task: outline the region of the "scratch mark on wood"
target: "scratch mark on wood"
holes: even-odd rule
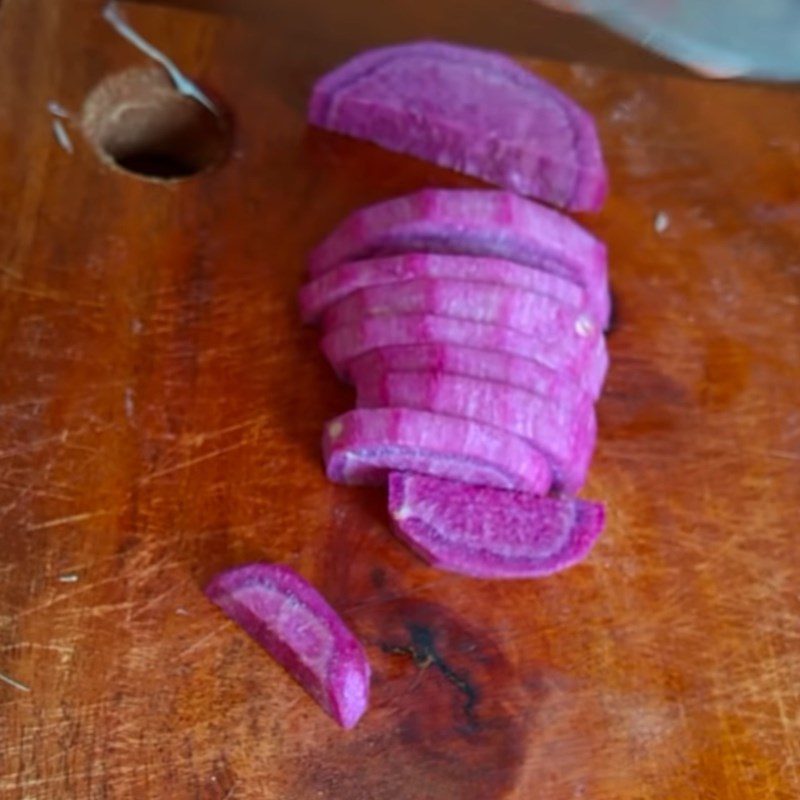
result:
[[[0,671],[0,681],[1,681],[16,689],[20,691],[27,692],[31,691],[30,687],[23,683]]]
[[[72,495],[55,492],[41,487],[35,487],[28,484],[16,483],[12,483],[5,481],[0,481],[0,489],[5,489],[36,497],[44,497],[66,502],[73,500]]]
[[[188,442],[193,445],[200,445],[209,439],[218,437],[228,433],[232,433],[249,428],[256,427],[266,419],[266,415],[260,415],[260,416],[250,419],[215,430],[194,434],[188,437]]]
[[[10,459],[22,455],[28,455],[36,452],[42,448],[54,444],[64,444],[66,441],[66,430],[62,433],[57,435],[44,437],[38,440],[17,448],[11,449],[5,452],[0,453],[0,460]]]
[[[18,643],[0,646],[0,652],[16,651],[20,649],[30,649],[51,651],[63,654],[73,654],[75,650],[74,647],[54,644],[42,644],[31,642],[22,642]]]
[[[46,290],[36,289],[29,286],[15,285],[4,286],[4,292],[12,292],[40,299],[64,303],[70,313],[74,310],[74,307],[85,307],[99,310],[103,308],[102,303],[77,297],[73,298],[57,292]],[[42,351],[40,355],[44,356],[53,354]],[[38,351],[31,350],[31,354],[38,354]],[[13,277],[21,277],[17,275]]]
[[[219,456],[239,449],[246,445],[247,441],[241,441],[228,447],[219,449],[214,451],[188,460],[150,474],[141,479],[140,484],[146,484],[157,478],[177,472],[195,465],[215,458]]]
[[[139,607],[135,609],[134,616],[138,616],[149,611],[153,608],[164,602],[176,589],[180,588],[178,584],[171,584],[171,585],[163,591],[157,594]]]
[[[229,627],[230,623],[226,620],[216,628],[190,645],[181,652],[179,656],[181,658],[185,657],[191,653],[195,652],[202,647],[217,635],[221,631]]]
[[[20,611],[17,615],[17,619],[21,619],[30,615],[38,613],[55,605],[68,600],[73,601],[81,595],[94,590],[105,584],[112,583],[118,584],[120,580],[118,574],[110,577],[84,585],[68,593],[63,593],[49,599],[43,603],[26,608]],[[115,608],[119,605],[120,606],[130,605],[131,603],[107,606],[92,606],[88,608],[79,609],[80,612],[94,614],[100,609]]]
[[[27,526],[28,531],[44,530],[72,523],[79,522],[99,516],[109,515],[109,511],[101,510],[103,511],[85,512],[58,518],[34,525]]]
[[[108,612],[116,612],[130,610],[135,604],[130,600],[113,603],[94,605],[86,609],[81,610],[85,615],[94,617],[103,615]]]
[[[776,458],[796,461],[800,461],[800,453],[796,453],[789,451],[771,450],[766,453],[768,456]]]
[[[51,775],[41,778],[26,777],[24,781],[25,790],[35,787],[43,787],[57,783],[63,783],[65,777],[59,771]],[[140,772],[143,768],[141,764],[127,765],[118,765],[113,766],[113,776],[124,781],[124,776]],[[0,779],[0,790],[19,789],[20,785],[19,778],[15,776],[12,780]],[[90,770],[75,773],[71,776],[75,781],[84,780],[91,780],[97,777],[96,771]],[[25,800],[33,800],[38,795],[24,794]],[[101,797],[109,797],[105,793]],[[59,753],[58,758],[63,757]]]
[[[133,422],[135,411],[135,397],[133,387],[126,387],[124,394],[124,403],[125,415],[129,422]]]

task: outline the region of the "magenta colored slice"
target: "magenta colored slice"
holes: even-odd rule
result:
[[[348,729],[354,726],[367,708],[370,682],[370,667],[362,647],[339,616],[319,593],[291,568],[277,564],[253,563],[225,571],[215,576],[205,588],[205,594],[277,660],[342,727]]]
[[[430,188],[365,206],[349,215],[309,255],[309,271],[315,277],[343,262],[372,256],[414,252],[449,252],[432,248],[439,244],[444,248],[452,245],[454,253],[503,258],[532,266],[547,265],[548,272],[559,270],[583,284],[604,284],[607,270],[607,254],[605,245],[572,219],[553,209],[504,191],[468,189],[439,189]],[[481,252],[483,242],[487,249],[506,250],[517,259],[500,252]],[[470,252],[473,245],[478,252]]]
[[[605,245],[572,220],[556,211],[507,192],[486,190],[427,189],[362,208],[349,216],[312,251],[309,257],[309,273],[315,279],[342,262],[387,255],[414,252],[469,255],[504,259],[551,272],[576,283],[586,291],[587,310],[605,327],[611,314],[607,275],[607,255]]]
[[[546,458],[524,439],[496,428],[465,419],[416,410],[379,408],[352,410],[327,423],[323,439],[323,451],[328,477],[334,482],[348,484],[382,484],[391,470],[408,471],[461,480],[477,485],[487,485],[544,494],[551,486],[551,471]]]
[[[573,210],[598,210],[607,195],[607,176],[593,117],[559,90],[501,54],[466,47],[430,42],[419,42],[376,49],[360,54],[321,78],[314,87],[309,110],[310,123],[378,144],[479,178],[493,184]]]
[[[419,253],[410,253],[397,256],[346,262],[335,267],[304,286],[300,291],[301,316],[305,323],[316,322],[326,308],[360,289],[422,278],[449,278],[518,288],[533,291],[559,301],[569,308],[579,311],[586,308],[585,290],[572,280],[542,269],[529,267],[503,259],[458,255]]]
[[[367,317],[360,322],[332,330],[323,337],[321,347],[327,358],[341,376],[348,377],[347,363],[356,357],[374,348],[396,345],[431,343],[450,343],[498,351],[535,360],[557,371],[570,374],[586,392],[595,398],[599,395],[608,365],[608,358],[603,337],[595,338],[595,349],[589,352],[577,352],[570,343],[556,340],[542,341],[509,328],[434,315],[408,314]]]
[[[545,295],[513,287],[444,278],[432,279],[423,278],[395,284],[381,285],[360,289],[328,308],[323,317],[323,328],[327,331],[360,321],[363,317],[387,314],[424,314],[451,317],[510,328],[543,341],[558,340],[562,348],[572,348],[575,354],[596,351],[596,338],[604,335],[591,318]]]
[[[593,404],[587,398],[582,406],[561,406],[540,395],[512,386],[465,376],[425,372],[390,372],[368,376],[356,384],[359,407],[370,408],[390,407],[418,409],[465,418],[497,427],[526,439],[547,457],[552,469],[554,487],[571,493],[579,490],[585,481],[595,444],[596,424]]]
[[[375,375],[382,375],[388,372],[423,371],[467,376],[514,386],[548,397],[567,411],[591,401],[591,397],[580,387],[575,379],[558,372],[535,360],[497,351],[449,343],[423,343],[421,344],[395,345],[372,349],[356,357],[347,364],[346,370],[355,386]]]
[[[444,570],[480,578],[528,578],[545,576],[572,566],[586,557],[603,529],[606,512],[602,504],[571,498],[536,497],[528,493],[506,491],[407,473],[392,473],[389,479],[389,508],[397,535],[430,564]]]

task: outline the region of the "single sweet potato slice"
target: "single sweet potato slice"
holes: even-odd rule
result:
[[[390,471],[400,470],[464,480],[472,484],[524,490],[536,494],[547,493],[551,484],[551,471],[547,460],[540,451],[518,436],[474,421],[417,410],[380,408],[352,410],[328,422],[323,438],[323,452],[328,477],[334,482],[349,484],[382,484]]]
[[[392,407],[418,409],[470,419],[500,428],[522,437],[539,449],[548,459],[552,468],[554,488],[576,493],[585,481],[596,439],[596,423],[593,403],[587,398],[582,406],[566,408],[527,390],[477,378],[439,373],[405,371],[380,373],[364,377],[356,386],[358,406],[364,408]]]
[[[495,350],[488,350],[458,344],[429,342],[420,344],[391,345],[370,350],[349,361],[346,370],[355,386],[374,376],[389,372],[420,371],[468,376],[518,387],[546,397],[563,408],[565,414],[590,402],[592,398],[578,384],[575,378],[556,371],[535,360],[516,356]]]
[[[572,220],[556,211],[507,192],[488,190],[427,189],[362,208],[350,215],[313,250],[309,257],[309,273],[315,279],[342,262],[387,255],[414,252],[469,255],[504,259],[551,272],[576,283],[585,290],[587,309],[603,327],[607,326],[610,315],[610,300],[607,275],[607,255],[605,245]]]
[[[205,594],[277,660],[342,727],[348,729],[354,726],[367,708],[370,682],[370,667],[362,647],[339,616],[319,593],[291,568],[278,564],[252,563],[222,572],[215,576],[205,588]]]
[[[360,321],[364,317],[385,314],[426,314],[450,317],[506,327],[534,337],[541,341],[558,340],[563,347],[572,347],[576,353],[593,351],[596,347],[594,340],[604,335],[588,315],[576,311],[545,295],[513,287],[445,278],[424,278],[400,283],[374,286],[358,290],[328,308],[323,317],[323,327],[325,331]]]
[[[607,177],[595,126],[590,115],[560,91],[502,54],[465,47],[432,42],[419,42],[376,49],[360,54],[320,79],[314,87],[309,110],[311,124],[377,143],[388,149],[406,153],[568,209],[593,211],[601,207],[607,192]]]
[[[347,365],[350,360],[372,349],[389,345],[435,343],[451,343],[498,351],[536,360],[557,371],[569,373],[585,391],[595,398],[599,395],[608,365],[608,357],[603,337],[596,337],[592,351],[576,352],[570,343],[557,340],[540,340],[509,328],[434,315],[414,314],[369,316],[356,323],[331,330],[322,339],[321,348],[330,362],[341,376],[348,378]]]
[[[302,321],[306,323],[317,322],[325,309],[360,289],[424,278],[445,278],[479,282],[533,291],[559,301],[568,307],[577,311],[586,309],[585,290],[572,280],[537,267],[529,267],[504,259],[458,255],[423,253],[409,253],[391,257],[368,259],[340,264],[302,287],[299,296]]]
[[[602,284],[607,274],[607,252],[604,244],[571,218],[553,209],[505,191],[492,190],[429,188],[365,206],[350,214],[309,254],[308,272],[315,277],[343,262],[372,256],[414,252],[449,252],[446,248],[451,245],[454,253],[504,258],[503,253],[469,252],[474,241],[476,249],[486,240],[486,248],[507,248],[514,256],[507,259],[534,266],[545,263],[549,271],[560,271],[584,284]]]
[[[592,548],[604,526],[605,512],[602,504],[571,498],[536,497],[528,493],[507,491],[408,473],[392,473],[389,479],[389,509],[397,535],[430,564],[444,570],[481,578],[528,578],[545,576],[564,569],[582,560]]]

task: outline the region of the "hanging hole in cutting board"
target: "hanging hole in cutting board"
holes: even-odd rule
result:
[[[174,180],[190,177],[221,163],[228,154],[230,143],[230,130],[226,121],[195,100],[180,94],[163,70],[155,67],[129,69],[106,77],[88,95],[82,110],[82,128],[104,161],[125,171],[149,180]]]

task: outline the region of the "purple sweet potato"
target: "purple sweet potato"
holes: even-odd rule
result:
[[[610,317],[610,301],[607,277],[607,257],[605,245],[572,220],[553,210],[507,192],[445,189],[427,189],[362,208],[349,216],[312,251],[309,257],[309,273],[315,279],[342,262],[387,255],[414,252],[469,255],[504,259],[551,272],[576,283],[585,290],[588,312],[605,327]]]
[[[369,695],[370,669],[364,650],[339,616],[319,593],[291,568],[276,564],[252,563],[225,571],[215,576],[205,589],[205,594],[276,659],[342,727],[349,729],[355,725],[366,709]]]
[[[323,452],[328,476],[333,482],[349,484],[383,484],[389,472],[399,470],[463,480],[471,484],[523,490],[536,494],[544,494],[550,489],[552,475],[548,462],[539,450],[518,436],[471,420],[408,409],[354,409],[327,423],[323,439]]]
[[[409,253],[398,256],[368,259],[340,264],[307,284],[300,291],[301,318],[307,323],[317,322],[326,308],[360,289],[424,278],[443,278],[492,284],[533,291],[559,301],[575,311],[586,309],[586,297],[583,288],[571,280],[540,268],[524,266],[515,262],[494,258],[428,253]]]
[[[364,408],[388,407],[418,409],[482,422],[518,435],[529,441],[548,458],[552,470],[554,488],[568,492],[577,492],[585,481],[595,444],[596,424],[593,404],[588,398],[582,407],[565,408],[540,395],[512,386],[465,376],[437,373],[406,372],[377,373],[366,377],[356,384],[358,406]]]
[[[419,371],[467,376],[514,386],[545,396],[558,405],[567,413],[591,401],[591,397],[578,384],[576,379],[558,372],[535,360],[497,351],[455,344],[429,343],[388,346],[369,350],[347,363],[347,372],[355,385],[374,376],[392,372]]]
[[[604,335],[589,316],[545,295],[513,287],[444,278],[429,279],[425,278],[400,283],[374,286],[358,290],[328,308],[323,317],[323,329],[327,331],[360,321],[363,317],[387,314],[424,314],[450,317],[506,327],[534,337],[541,341],[559,340],[563,346],[573,348],[575,353],[592,352],[596,349],[596,339]]]
[[[536,360],[555,370],[569,373],[585,391],[595,398],[599,395],[608,365],[608,358],[603,337],[596,337],[594,349],[589,352],[577,352],[571,343],[555,340],[544,341],[504,327],[433,315],[403,314],[368,317],[356,323],[331,330],[322,338],[321,347],[327,358],[341,376],[348,378],[347,363],[352,359],[374,348],[395,345],[431,343],[449,343],[499,351]]]
[[[568,209],[597,210],[607,194],[607,176],[592,116],[557,89],[504,55],[466,47],[430,42],[418,42],[372,50],[357,56],[320,79],[314,87],[309,110],[309,121],[318,126],[376,143],[388,149],[406,153]]]
[[[389,479],[389,508],[397,535],[430,564],[447,571],[482,578],[525,578],[545,576],[564,569],[582,560],[589,552],[604,527],[605,510],[602,504],[571,498],[544,498],[521,492],[512,492],[407,473],[392,473]]]

